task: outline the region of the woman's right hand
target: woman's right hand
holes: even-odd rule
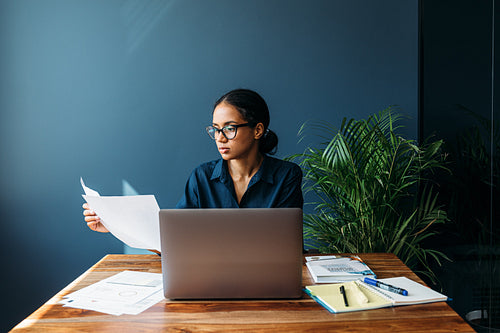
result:
[[[88,227],[94,231],[101,232],[105,233],[110,231],[102,224],[100,219],[93,210],[91,210],[88,204],[89,203],[84,203],[82,207],[84,208],[83,214],[85,217],[85,223],[86,221]]]

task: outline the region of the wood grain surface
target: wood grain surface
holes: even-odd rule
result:
[[[115,316],[88,310],[66,308],[57,303],[63,296],[125,270],[161,273],[161,259],[156,255],[107,255],[15,327],[11,332],[187,332],[430,332],[475,332],[446,302],[405,306],[347,313],[331,314],[304,293],[302,298],[297,300],[226,300],[204,301],[172,301],[165,299],[138,315],[127,315]],[[405,276],[420,283],[424,282],[406,266],[392,253],[358,254],[380,278]],[[303,270],[303,286],[314,284],[305,264]]]

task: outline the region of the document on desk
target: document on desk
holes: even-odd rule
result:
[[[163,299],[162,274],[156,273],[129,271],[124,271],[65,296],[59,303],[65,307],[69,307],[97,311],[113,315],[130,314],[135,315],[140,313]]]
[[[81,184],[85,192],[82,196],[101,219],[101,223],[116,237],[128,245],[135,248],[148,249],[160,251],[159,216],[159,205],[153,195],[117,196],[100,196],[98,192],[87,187],[81,177]]]

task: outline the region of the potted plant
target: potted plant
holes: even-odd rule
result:
[[[445,169],[444,158],[440,151],[443,141],[428,142],[419,146],[414,140],[403,138],[397,131],[402,127],[398,124],[403,117],[395,107],[390,107],[365,119],[359,120],[345,118],[338,130],[326,122],[304,123],[299,133],[302,141],[307,130],[325,140],[317,146],[307,148],[304,153],[291,156],[290,159],[299,163],[304,173],[304,193],[313,192],[316,199],[312,214],[304,214],[304,234],[307,246],[318,248],[321,253],[347,252],[351,253],[376,252],[394,253],[407,265],[433,279],[433,274],[429,265],[429,257],[439,262],[446,257],[443,253],[423,246],[423,241],[436,234],[432,226],[447,222],[447,215],[437,203],[437,194],[425,174],[437,169]]]

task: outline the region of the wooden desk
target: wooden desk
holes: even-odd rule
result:
[[[88,310],[65,308],[56,303],[67,294],[124,270],[132,270],[152,272],[161,272],[160,258],[155,255],[107,255],[14,328],[12,332],[25,332],[38,331],[61,332],[77,331],[82,332],[151,332],[155,331],[210,332],[220,331],[229,332],[324,332],[328,331],[371,332],[475,332],[466,322],[444,302],[388,308],[349,313],[331,314],[305,294],[298,300],[262,300],[206,301],[177,301],[163,300],[137,316],[131,315],[114,316]],[[393,254],[360,254],[361,258],[372,268],[379,278],[405,276],[419,282],[424,283]],[[314,284],[304,264],[303,273],[303,285]]]

